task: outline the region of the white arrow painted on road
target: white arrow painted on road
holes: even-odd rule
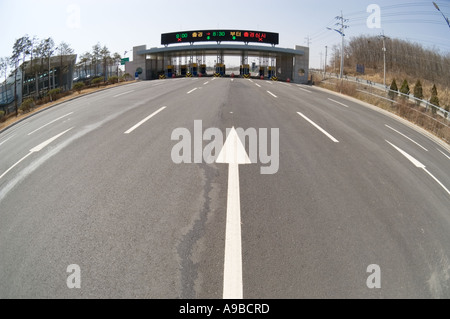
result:
[[[422,169],[434,179],[450,196],[450,191],[434,176],[426,169],[426,166],[410,155],[404,151],[393,144],[386,140],[387,144],[388,143],[398,151],[410,161],[418,168]]]
[[[2,179],[6,174],[23,161],[32,154],[40,151],[54,141],[66,133],[73,129],[74,128],[71,128],[49,139],[35,147],[31,149],[27,155],[22,158],[12,166],[0,176],[0,179]]]
[[[223,147],[218,156],[216,162],[229,164],[228,183],[227,208],[226,231],[225,249],[223,299],[243,299],[242,262],[241,227],[240,201],[239,178],[239,165],[244,164],[252,164],[239,137],[234,127],[233,127],[230,132]]]

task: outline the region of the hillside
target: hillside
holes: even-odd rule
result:
[[[392,39],[386,38],[386,81],[389,86],[394,78],[399,86],[405,79],[408,81],[411,92],[413,92],[415,83],[419,80],[422,82],[424,99],[430,99],[432,85],[436,84],[441,107],[449,109],[450,105],[450,53],[444,54],[439,51],[425,48],[419,44],[410,42],[400,39]],[[383,83],[383,70],[384,66],[383,57],[383,42],[381,38],[372,36],[359,36],[350,39],[345,48],[345,73],[349,75],[356,76],[376,82]],[[334,66],[339,67],[340,47],[334,46],[331,55],[331,60],[328,64],[328,72],[334,72]],[[365,66],[365,74],[363,75],[356,72],[357,63]]]

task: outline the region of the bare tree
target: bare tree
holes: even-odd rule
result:
[[[117,65],[117,76],[119,77],[119,81],[120,81],[119,72],[119,66],[121,59],[122,59],[120,54],[116,52],[112,55],[112,63],[115,65]]]
[[[60,88],[62,86],[63,78],[63,73],[67,73],[68,72],[64,72],[64,69],[63,60],[65,56],[73,54],[74,50],[70,47],[70,45],[65,42],[61,42],[58,47],[57,49],[58,53],[60,56],[60,63],[59,80],[59,84]]]
[[[33,45],[31,40],[28,35],[23,36],[22,51],[22,60],[23,62],[21,67],[22,69],[22,82],[21,80],[22,96],[24,93],[24,86],[26,78],[26,65],[27,67],[26,59],[28,55],[31,55]]]
[[[450,83],[450,55],[443,55],[435,48],[427,49],[419,44],[410,42],[400,39],[389,39],[386,39],[386,63],[389,70],[394,74],[405,74],[412,78],[408,81],[414,81],[418,78],[434,82],[442,83],[442,85],[448,87]],[[356,64],[363,64],[367,67],[377,71],[383,69],[383,45],[380,39],[375,36],[359,36],[351,39],[348,44],[350,57],[349,61],[350,67],[356,67]]]
[[[30,60],[30,71],[33,75],[34,73],[34,55],[36,46],[38,42],[38,38],[35,36],[31,37],[33,38],[29,38],[29,48]],[[27,83],[27,91],[30,92],[29,83]]]
[[[95,67],[94,76],[95,78],[98,74],[98,63],[101,59],[101,53],[100,53],[102,49],[100,43],[98,43],[92,47],[92,63],[93,63]]]
[[[90,62],[90,70],[91,72],[92,61],[92,57],[91,53],[87,52],[86,52],[80,56],[80,63],[84,64],[85,77],[87,77],[88,74],[87,69],[87,63]]]
[[[45,44],[42,40],[38,45],[36,45],[33,51],[34,55],[33,71],[35,75],[35,100],[36,98],[37,100],[40,95],[39,80],[39,76],[43,71],[43,67],[45,54],[44,49]]]
[[[41,47],[43,56],[47,58],[48,60],[48,88],[50,91],[51,87],[51,79],[50,75],[51,71],[51,57],[55,51],[54,47],[54,43],[53,39],[50,37],[41,41]]]
[[[16,116],[18,116],[18,109],[17,88],[17,74],[19,67],[21,59],[21,55],[25,55],[24,51],[26,50],[28,37],[24,36],[16,40],[13,46],[13,52],[10,59],[10,64],[14,69],[14,94],[15,108]],[[22,83],[24,79],[22,74]]]
[[[8,73],[6,72],[8,71],[9,59],[8,57],[3,57],[1,58],[0,59],[0,77],[3,77],[4,75],[4,88],[3,93],[5,102],[9,101],[8,100],[7,91],[7,77]]]
[[[110,53],[109,49],[105,46],[104,45],[100,52],[100,53],[103,63],[104,79],[105,83],[108,79],[108,75],[107,73],[108,69],[108,65],[111,59]]]

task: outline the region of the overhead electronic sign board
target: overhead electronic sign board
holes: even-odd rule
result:
[[[228,42],[262,43],[275,45],[279,45],[279,34],[275,33],[259,31],[237,30],[202,30],[198,31],[186,31],[161,34],[161,44],[166,45],[180,43],[209,42],[215,42],[230,41]]]

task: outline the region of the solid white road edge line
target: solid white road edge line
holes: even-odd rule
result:
[[[9,140],[13,137],[16,136],[14,135],[16,134],[12,135],[0,143],[0,146],[7,142]]]
[[[307,90],[300,87],[298,88],[303,91],[308,93],[312,93],[312,91]]]
[[[338,104],[347,108],[348,108],[350,107],[342,103],[337,101],[330,98],[327,99],[333,102]]]
[[[297,112],[297,113],[311,124],[320,131],[324,134],[335,143],[339,143],[340,142],[336,139],[330,134],[323,129],[318,125],[311,120],[303,114],[301,112]]]
[[[52,124],[57,121],[66,117],[73,114],[75,112],[71,112],[58,118],[42,126],[28,134],[28,136],[29,136],[42,129],[43,128],[44,128]]]
[[[123,133],[125,134],[129,134],[135,130],[143,124],[162,111],[167,107],[165,106],[163,107],[162,107],[158,110],[153,113],[138,123],[125,132]]]
[[[427,152],[429,151],[424,147],[415,141],[404,134],[395,129],[390,126],[386,124],[385,125],[386,127],[390,129],[404,137],[412,142]]]
[[[117,95],[113,96],[113,98],[117,98],[117,97],[131,93],[135,91],[136,90],[130,90],[132,91],[128,91]]]

